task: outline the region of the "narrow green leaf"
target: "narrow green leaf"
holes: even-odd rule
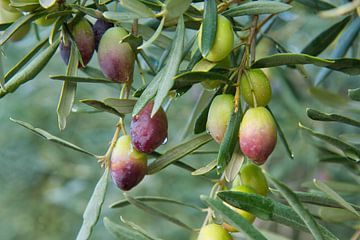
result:
[[[124,37],[121,41],[121,43],[123,43],[125,42],[129,44],[135,54],[136,53],[138,52],[138,47],[142,44],[143,40],[142,36],[136,36],[131,33],[128,34],[128,35]]]
[[[206,196],[201,195],[201,197],[204,202],[214,210],[222,215],[225,221],[239,230],[250,239],[257,240],[266,240],[266,239],[254,226],[247,222],[247,220],[237,213],[228,207],[220,200],[216,199],[212,199]]]
[[[162,240],[158,238],[156,238],[156,239],[152,237],[142,228],[136,224],[130,221],[126,220],[121,216],[120,215],[120,220],[126,225],[130,227],[130,228],[143,235],[143,236],[152,240]]]
[[[164,72],[163,68],[161,71],[157,73],[157,74],[141,94],[141,95],[134,107],[133,111],[132,116],[134,116],[139,113],[142,108],[153,98],[154,98],[156,94]]]
[[[107,79],[104,75],[101,70],[98,69],[87,65],[86,67],[80,69],[81,71],[87,75],[92,78],[105,79]]]
[[[254,2],[249,2],[230,8],[230,9],[223,12],[223,15],[227,16],[232,17],[247,15],[271,14],[275,14],[283,12],[288,10],[293,6],[284,3],[272,1],[258,1]]]
[[[295,0],[295,1],[300,3],[304,5],[313,10],[314,10],[318,11],[331,9],[336,7],[336,6],[324,1],[320,0]]]
[[[49,39],[49,43],[50,45],[53,44],[54,40],[58,33],[60,28],[67,17],[68,16],[61,16],[59,17],[58,17],[54,23],[50,33]]]
[[[324,59],[311,56],[306,54],[286,53],[282,53],[280,54],[276,54],[266,57],[260,59],[255,62],[252,66],[252,68],[265,68],[279,66],[284,65],[307,64],[313,64],[317,66],[324,67],[334,70],[343,72],[351,75],[355,75],[360,74],[360,59],[351,58],[333,59]]]
[[[25,122],[11,118],[10,119],[11,121],[20,125],[28,129],[34,133],[44,138],[45,139],[56,143],[80,152],[84,153],[93,157],[96,157],[96,155],[88,151],[87,151],[80,147],[72,143],[55,136],[42,129],[33,127],[32,125],[26,122]]]
[[[306,192],[294,191],[294,192],[298,198],[301,202],[306,203],[317,205],[330,207],[337,208],[342,208],[342,206],[338,203],[332,199],[326,196],[324,193],[317,191]],[[271,189],[271,192],[280,197],[282,197],[279,191],[275,189]],[[360,211],[360,206],[354,205],[355,204],[350,204],[353,208]]]
[[[301,53],[310,55],[315,56],[319,55],[322,51],[326,49],[336,38],[347,24],[350,21],[351,17],[349,16],[331,26],[322,32],[316,37],[308,44],[307,44],[301,52]]]
[[[193,231],[193,228],[192,228],[186,224],[179,220],[160,210],[149,206],[136,199],[129,196],[128,194],[124,193],[125,196],[128,201],[129,202],[136,207],[152,215],[160,217],[181,227],[188,230]]]
[[[69,4],[70,7],[75,9],[85,14],[95,18],[98,19],[103,19],[104,17],[102,12],[96,9],[90,8],[75,4]]]
[[[103,174],[99,180],[87,205],[83,215],[83,222],[81,227],[78,233],[76,240],[88,240],[91,235],[93,228],[97,222],[100,214],[101,213],[101,209],[104,201],[107,188],[108,178],[109,172],[109,168],[106,168]]]
[[[113,222],[106,217],[105,217],[103,221],[104,221],[105,228],[117,238],[123,240],[151,240],[150,238],[146,237],[141,233],[138,232],[134,230],[129,227],[117,224]]]
[[[0,37],[0,46],[4,44],[16,31],[20,29],[23,25],[28,24],[38,18],[46,14],[47,13],[45,9],[44,11],[39,11],[26,15],[22,16],[19,18],[12,24],[7,28],[6,29]]]
[[[240,148],[239,144],[237,143],[235,147],[231,158],[229,163],[226,167],[224,172],[225,178],[227,182],[233,182],[233,181],[236,177],[237,176],[244,161],[244,156],[241,151]]]
[[[66,126],[66,120],[70,113],[74,102],[76,91],[77,84],[73,82],[67,81],[66,80],[63,84],[57,110],[59,129],[64,130]],[[68,66],[66,71],[66,75],[71,76],[72,76],[76,75],[78,67],[79,59],[79,53],[75,42],[71,41],[70,57],[69,58]]]
[[[140,1],[136,0],[121,0],[120,3],[123,7],[133,12],[142,17],[147,18],[154,18],[155,16],[154,12],[144,4]]]
[[[235,147],[238,141],[238,136],[240,124],[242,118],[242,114],[240,110],[236,112],[233,112],[230,119],[223,139],[220,145],[219,152],[217,158],[218,163],[217,164],[217,171],[218,173],[222,173],[225,169],[225,168],[231,159]]]
[[[154,34],[145,42],[140,46],[139,45],[138,50],[146,48],[152,45],[155,40],[159,37],[163,29],[165,21],[165,17],[164,16],[161,20],[159,25]]]
[[[224,192],[219,192],[218,195],[219,197],[235,207],[241,208],[252,213],[257,217],[264,220],[271,220],[285,225],[298,230],[309,232],[309,230],[305,224],[295,211],[290,207],[276,201],[270,198],[259,195],[239,192],[226,191]],[[326,239],[337,240],[339,239],[320,224],[320,230],[326,237]]]
[[[49,46],[48,48],[43,51],[36,57],[25,67],[10,79],[5,85],[5,89],[0,89],[0,98],[4,97],[7,94],[13,92],[19,87],[23,84],[32,79],[36,77],[39,72],[44,68],[54,54],[59,44],[60,40],[58,39],[54,44]]]
[[[340,133],[339,138],[347,142],[349,142],[353,144],[360,144],[360,133],[343,133],[345,134],[341,134]]]
[[[204,3],[204,13],[202,27],[200,31],[201,31],[201,46],[200,46],[202,54],[205,58],[207,56],[214,43],[216,33],[217,25],[217,5],[215,0],[206,0]]]
[[[46,43],[48,39],[46,38],[37,45],[23,58],[11,69],[5,74],[4,79],[6,81],[12,77],[25,65],[38,53],[45,44]]]
[[[344,221],[355,220],[359,220],[359,217],[351,212],[345,209],[334,208],[326,207],[319,207],[318,212],[320,218],[324,221],[334,223],[344,223]]]
[[[346,201],[337,193],[332,189],[325,183],[322,182],[315,179],[313,181],[315,186],[320,190],[326,194],[332,199],[338,203],[346,209],[353,213],[359,217],[360,217],[360,214]]]
[[[304,222],[316,240],[326,239],[326,238],[322,232],[321,232],[318,224],[311,215],[304,207],[295,194],[284,184],[272,177],[268,175],[267,176],[270,181],[280,192],[287,201],[289,204],[300,217]]]
[[[127,99],[111,98],[107,98],[102,101],[107,105],[113,108],[120,113],[125,114],[131,113],[137,101],[133,99]]]
[[[350,101],[346,98],[336,93],[331,92],[322,88],[316,87],[311,87],[310,86],[309,91],[312,96],[313,97],[318,100],[322,103],[328,105],[332,107],[339,108],[337,107],[345,108],[350,106]]]
[[[228,83],[229,81],[226,75],[218,73],[212,72],[192,71],[188,72],[182,73],[174,77],[176,87],[178,88],[188,86],[197,83],[205,81],[215,81],[224,83]]]
[[[135,19],[137,19],[142,18],[142,17],[135,13],[131,12],[121,12],[107,11],[103,13],[103,15],[106,19],[118,22],[131,21],[132,21]]]
[[[304,126],[300,123],[299,122],[299,127],[300,127],[305,130],[312,135],[331,144],[336,147],[342,150],[346,156],[350,157],[351,158],[356,162],[359,162],[360,160],[360,150],[353,146],[344,142],[337,138],[320,133],[316,132],[311,129]]]
[[[276,118],[276,117],[268,106],[265,108],[267,108],[273,117],[274,120],[277,127],[278,133],[283,144],[290,159],[294,159],[294,155],[292,151],[284,133],[281,127]]]
[[[339,58],[345,56],[348,50],[349,49],[356,38],[360,29],[360,18],[354,18],[353,20],[347,28],[342,34],[338,41],[337,42],[335,50],[331,53],[331,58]],[[331,72],[330,69],[321,69],[318,73],[315,78],[315,86],[319,85]],[[357,64],[357,69],[359,68],[360,64],[355,61],[348,60],[348,68],[356,73],[356,66]],[[359,59],[356,60],[360,61]],[[343,63],[346,64],[346,62]],[[336,70],[338,69],[333,69]]]
[[[117,83],[105,78],[101,78],[85,77],[74,76],[60,75],[50,75],[49,78],[53,80],[69,81],[69,82],[78,83],[100,83],[109,84],[113,83],[117,84]]]
[[[202,175],[203,175],[213,170],[217,165],[217,161],[216,159],[212,161],[206,165],[197,169],[191,173],[191,174],[195,176]]]
[[[176,161],[190,153],[212,140],[211,136],[207,134],[203,134],[201,135],[195,136],[195,137],[170,149],[164,153],[164,154],[157,158],[148,166],[148,170],[147,174],[151,175],[159,171],[167,166],[172,163]]]
[[[189,7],[192,1],[190,0],[166,0],[163,10],[165,12],[165,16],[167,23],[167,24],[171,24],[172,22],[176,23],[177,22],[177,18],[184,14]]]
[[[360,121],[359,121],[346,117],[336,114],[331,114],[325,113],[312,109],[307,108],[306,112],[308,116],[308,117],[314,120],[323,121],[332,121],[339,122],[351,125],[358,127],[360,127]]]
[[[350,89],[348,90],[348,94],[351,99],[355,101],[360,101],[360,88],[355,88],[357,89]]]
[[[349,194],[355,194],[360,193],[360,189],[358,184],[354,183],[354,184],[352,183],[336,181],[325,181],[325,183],[335,191],[340,193]],[[314,185],[313,181],[307,181],[309,182],[305,182],[300,186],[313,189],[319,189]]]
[[[197,210],[201,211],[203,210],[199,207],[195,205],[190,204],[185,202],[177,201],[179,200],[164,197],[152,196],[136,196],[138,197],[133,197],[137,200],[143,202],[152,202],[169,203],[181,206],[189,207]],[[121,208],[129,205],[130,204],[128,200],[126,199],[124,199],[113,203],[108,207],[112,208]]]
[[[108,112],[116,115],[120,117],[124,117],[122,113],[118,112],[117,110],[110,106],[109,106],[103,102],[98,100],[86,99],[82,99],[84,100],[80,100],[80,102],[90,106],[98,110]]]
[[[177,72],[181,62],[181,58],[184,42],[185,35],[185,31],[184,20],[182,16],[179,19],[176,31],[176,36],[173,42],[173,44],[169,54],[169,59],[163,73],[161,81],[160,80],[157,93],[155,97],[154,104],[151,115],[152,116],[158,111],[162,103],[166,97],[169,91],[172,87],[174,83],[174,79],[173,79]]]

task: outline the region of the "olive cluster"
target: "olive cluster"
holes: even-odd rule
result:
[[[271,99],[272,92],[269,80],[261,69],[244,68],[239,83],[240,94],[247,105],[247,109],[244,113],[239,127],[238,138],[241,151],[246,157],[252,161],[245,166],[241,168],[239,175],[234,181],[232,185],[231,191],[235,191],[266,196],[268,193],[268,185],[265,177],[261,169],[258,165],[264,164],[275,147],[277,139],[276,125],[272,115],[266,107]],[[233,94],[224,93],[216,96],[212,101],[209,109],[206,126],[209,133],[217,143],[221,144],[223,140],[229,124],[231,116],[235,110],[235,104],[236,100]],[[233,32],[231,22],[225,17],[218,15],[217,21],[218,21],[216,34],[214,43],[208,54],[202,57],[207,60],[221,65],[228,57],[233,48]],[[199,233],[198,240],[227,240],[232,238],[229,232],[235,232],[239,230],[225,222],[221,225],[213,223],[204,226]],[[239,214],[250,223],[253,223],[255,219],[254,215],[244,210],[236,208],[225,203],[229,207]],[[211,88],[217,88],[221,85],[211,85],[208,83],[203,84],[206,89]],[[202,53],[201,44],[201,36],[202,32],[200,27],[198,42],[199,48]]]
[[[124,135],[118,139],[112,153],[110,163],[111,173],[114,183],[121,189],[125,191],[129,190],[135,186],[143,179],[147,172],[147,154],[152,152],[164,142],[167,137],[168,122],[166,114],[161,107],[151,118],[153,103],[151,100],[137,115],[133,116],[131,123],[130,135]],[[82,59],[79,60],[78,67],[85,67],[91,59],[94,52],[96,50],[100,67],[105,76],[114,82],[127,83],[131,83],[134,65],[135,55],[129,43],[122,42],[123,38],[127,36],[128,32],[123,28],[114,26],[112,23],[99,20],[92,26],[89,21],[84,18],[80,20],[69,24],[70,35],[75,42]],[[65,63],[68,64],[71,50],[71,41],[64,36],[59,46],[61,55]]]

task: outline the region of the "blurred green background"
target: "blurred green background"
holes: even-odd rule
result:
[[[44,140],[10,121],[10,117],[30,123],[99,155],[105,153],[113,134],[117,118],[108,113],[72,113],[68,120],[67,128],[62,133],[58,130],[56,110],[62,82],[51,80],[47,75],[64,74],[66,68],[57,52],[44,70],[32,81],[0,100],[0,239],[55,239],[74,239],[82,223],[82,214],[94,188],[103,171],[95,160],[88,156]],[[315,96],[309,93],[309,84],[320,68],[311,66],[305,66],[309,78],[305,78],[296,70],[283,67],[265,70],[271,79],[273,90],[273,98],[270,105],[286,135],[295,155],[295,160],[290,161],[280,140],[275,151],[264,167],[273,175],[283,180],[293,189],[301,189],[300,184],[314,178],[347,181],[352,182],[356,181],[341,164],[318,164],[318,156],[314,146],[315,141],[297,127],[299,122],[328,134],[337,135],[344,133],[359,133],[357,129],[333,123],[322,123],[311,121],[306,117],[305,110],[307,106],[324,111],[334,111],[359,119],[359,104],[349,103],[343,106],[336,105],[337,99],[328,99],[327,103],[318,101]],[[209,193],[212,183],[200,177],[191,176],[189,172],[174,166],[169,166],[158,174],[147,176],[143,182],[129,193],[133,196],[148,195],[175,198],[181,201],[203,206],[198,195]],[[118,223],[120,216],[141,226],[152,235],[165,239],[190,239],[190,233],[164,220],[147,214],[131,206],[119,209],[108,209],[110,204],[123,198],[122,193],[110,180],[109,186],[100,220],[95,229],[91,239],[115,239],[104,227],[101,220],[106,216]],[[281,14],[269,35],[281,43],[293,52],[298,52],[322,30],[335,22],[331,19],[321,19],[308,9],[296,4],[294,10],[286,14]],[[169,141],[159,151],[169,148],[182,141],[181,136],[193,107],[202,89],[201,85],[196,85],[189,92],[172,102],[168,110],[169,128]],[[17,63],[37,42],[33,29],[27,38],[17,43],[7,43],[4,48],[5,57],[1,55],[2,67],[5,72]],[[151,204],[180,219],[192,227],[200,227],[206,214],[191,209],[165,204]],[[347,98],[347,89],[358,87],[359,77],[353,77],[340,73],[332,73],[322,87]],[[103,85],[79,84],[76,99],[102,99],[106,97],[117,97],[120,89]],[[257,220],[256,224],[292,239],[309,239],[309,234],[296,232],[285,227]],[[214,159],[216,155],[192,155],[185,158],[185,162],[197,168]],[[342,239],[349,239],[353,232],[350,228],[351,224],[332,224],[330,229]],[[274,52],[273,43],[264,37],[258,47],[257,58]],[[203,148],[213,150],[217,148],[216,143],[210,143]],[[332,45],[321,56],[327,57],[336,45]],[[40,28],[41,36],[47,36],[49,28]],[[96,55],[90,65],[97,67]],[[351,199],[359,201],[358,195]]]

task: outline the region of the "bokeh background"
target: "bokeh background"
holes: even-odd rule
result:
[[[62,82],[52,80],[47,76],[65,73],[66,67],[57,52],[47,66],[36,78],[0,100],[0,239],[35,239],[39,240],[52,239],[74,239],[82,223],[82,214],[94,188],[103,171],[95,159],[45,140],[10,121],[10,117],[30,123],[99,155],[105,152],[113,134],[116,117],[108,113],[89,113],[73,112],[69,118],[67,128],[62,133],[58,130],[56,110]],[[328,134],[338,135],[342,133],[359,133],[357,129],[333,123],[317,123],[308,119],[305,113],[307,106],[324,111],[334,111],[359,119],[359,104],[348,102],[344,105],[339,105],[339,99],[346,98],[347,89],[359,87],[359,78],[333,72],[321,87],[340,95],[333,99],[326,98],[319,102],[319,96],[309,93],[309,85],[320,68],[306,65],[307,79],[296,70],[283,67],[266,70],[273,88],[273,98],[270,105],[286,135],[295,155],[294,161],[289,159],[280,140],[275,151],[264,166],[270,173],[287,183],[293,189],[302,189],[301,184],[314,178],[336,180],[359,184],[359,178],[351,175],[342,165],[330,164],[319,164],[314,140],[298,128],[298,122]],[[143,182],[130,192],[131,196],[163,196],[202,206],[199,195],[209,193],[213,183],[203,178],[191,176],[191,173],[175,166],[169,166],[158,174],[147,176]],[[147,214],[131,206],[119,209],[108,209],[110,204],[123,198],[122,193],[110,180],[102,213],[91,239],[115,239],[104,227],[102,221],[105,215],[115,222],[119,222],[122,215],[124,219],[137,223],[152,235],[164,239],[189,239],[192,234],[162,219]],[[293,10],[278,17],[269,35],[293,52],[298,52],[321,31],[338,20],[334,19],[321,19],[310,9],[295,3]],[[168,108],[169,130],[168,142],[158,150],[161,152],[181,142],[187,121],[202,89],[199,83],[180,98],[173,100]],[[5,72],[17,63],[38,41],[33,28],[26,38],[17,43],[8,42],[4,47],[5,56],[1,56],[1,68]],[[152,204],[193,227],[200,227],[206,214],[198,211],[168,204]],[[98,99],[118,96],[119,87],[103,85],[79,84],[76,99]],[[256,224],[270,231],[282,234],[289,239],[309,239],[309,234],[297,232],[282,226],[257,220]],[[189,155],[183,161],[197,168],[216,158],[216,155]],[[330,224],[329,228],[342,239],[349,239],[353,232],[350,228],[351,224]],[[258,47],[257,58],[275,52],[274,44],[264,37]],[[49,28],[39,28],[41,37],[49,35]],[[331,45],[321,56],[327,57],[336,45]],[[211,143],[202,148],[214,150],[218,147],[215,143]],[[350,50],[348,56],[359,56],[359,50]],[[98,67],[95,55],[91,62],[91,66]],[[359,195],[353,195],[351,201],[359,201]],[[159,51],[153,48],[152,53]]]

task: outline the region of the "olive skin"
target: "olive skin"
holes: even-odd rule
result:
[[[114,24],[109,22],[104,21],[100,19],[98,19],[93,26],[93,30],[95,38],[95,50],[98,51],[98,47],[101,39],[103,35],[109,28],[114,27]]]
[[[209,224],[207,225],[202,227],[199,233],[197,240],[231,240],[233,239],[231,235],[220,225],[216,224]]]
[[[125,29],[118,27],[112,27],[107,30],[102,37],[99,44],[98,51],[98,58],[99,64],[103,73],[110,79],[115,82],[119,82],[124,83],[132,80],[133,69],[134,67],[135,55],[129,44],[125,42],[124,43],[120,43],[124,37],[128,34]]]
[[[256,106],[260,107],[261,106],[266,106],[270,102],[272,94],[271,86],[268,78],[261,69],[251,69],[246,71],[245,71],[241,78],[240,85],[241,83],[241,91],[244,99],[249,106],[253,107],[255,106],[254,99],[255,97]]]
[[[277,135],[276,126],[273,118],[270,112],[266,108],[262,107],[257,107],[255,108],[251,108],[245,112],[241,124],[240,123],[239,136],[240,146],[243,153],[246,156],[251,160],[258,165],[263,164],[267,159],[274,149],[276,144],[277,139]]]
[[[230,204],[224,203],[240,215],[248,222],[251,224],[253,223],[256,217],[252,214],[248,212],[243,210],[229,205]],[[232,188],[231,191],[235,191],[247,193],[256,193],[254,189],[248,186],[243,185],[239,185]],[[237,232],[238,230],[232,226],[226,223],[223,224],[223,225],[226,230],[230,232]]]
[[[215,37],[213,45],[210,50],[208,54],[205,56],[202,54],[204,58],[212,62],[218,62],[222,60],[228,56],[232,50],[234,42],[233,29],[230,21],[225,17],[221,15],[218,15],[217,20],[217,28]],[[200,52],[202,52],[201,48],[202,26],[201,24],[198,36],[198,46],[200,50]]]
[[[208,130],[210,134],[217,143],[221,143],[223,139],[225,133],[232,113],[234,108],[234,97],[229,94],[223,94],[215,97],[211,103],[209,111],[206,125]]]
[[[261,194],[259,195],[267,196],[269,190],[267,181],[260,167],[256,165],[252,164],[248,164],[240,169],[240,176],[242,184],[243,184],[250,187],[254,189],[256,193]]]
[[[78,68],[85,67],[91,59],[94,52],[95,46],[95,40],[94,35],[91,24],[87,20],[83,18],[74,24],[69,25],[70,30],[73,36],[80,53],[84,65],[83,67],[79,60]],[[68,64],[70,55],[71,45],[71,41],[66,41],[66,43],[62,40],[59,47],[61,56],[65,63]]]
[[[147,156],[144,154],[137,151],[131,144],[131,137],[128,135],[124,135],[118,139],[112,153],[111,158],[111,163],[110,168],[113,181],[122,191],[127,191],[139,184],[146,174],[147,170]]]
[[[131,131],[132,143],[136,149],[140,151],[146,153],[151,153],[165,141],[167,137],[168,123],[166,114],[161,107],[151,119],[151,113],[155,102],[151,101],[136,115],[132,118],[131,125]]]

